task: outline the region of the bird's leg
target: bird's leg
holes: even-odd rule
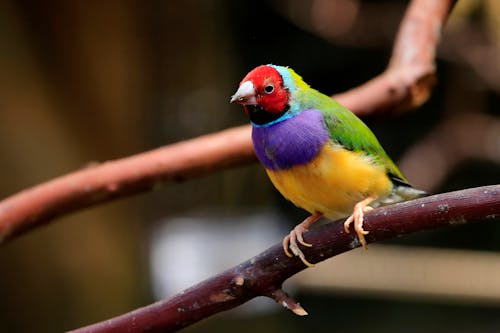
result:
[[[312,247],[312,244],[305,242],[303,238],[302,234],[307,231],[309,227],[321,217],[324,213],[317,212],[309,217],[304,220],[304,221],[297,225],[290,231],[289,235],[285,236],[282,242],[284,251],[287,256],[290,257],[296,256],[300,258],[303,263],[307,266],[312,267],[313,265],[306,260],[304,254],[299,248],[298,243],[308,247]],[[290,253],[288,249],[290,249],[292,253]]]
[[[350,224],[354,222],[354,228],[357,234],[359,240],[365,250],[367,249],[367,243],[364,236],[370,232],[364,230],[363,227],[364,213],[373,209],[373,208],[368,205],[376,199],[372,197],[369,197],[357,203],[354,207],[353,214],[347,218],[344,224],[344,229],[346,233],[349,233],[349,228]]]

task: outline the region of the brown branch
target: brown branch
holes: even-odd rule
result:
[[[6,240],[20,233],[64,214],[96,204],[156,188],[163,182],[176,182],[254,161],[255,157],[250,138],[250,127],[243,126],[181,142],[140,154],[80,170],[55,179],[21,192],[0,202],[0,240]]]
[[[168,300],[161,301],[109,320],[72,331],[75,333],[152,332],[173,332],[219,312],[233,308],[257,296],[269,296],[298,315],[307,315],[303,308],[280,289],[284,281],[306,267],[296,258],[289,258],[284,254],[281,242],[253,258],[182,292]],[[500,215],[500,185],[494,185],[441,194],[377,209],[367,213],[364,225],[370,233],[367,237],[368,242],[382,241],[402,235],[452,225],[498,219]],[[343,230],[343,224],[339,221],[312,230],[305,234],[305,240],[315,246],[303,249],[309,261],[315,263],[360,246],[353,232],[346,234]]]
[[[236,128],[182,142],[123,159],[107,162],[95,167],[77,171],[21,192],[0,202],[0,240],[5,241],[29,229],[48,222],[54,218],[89,206],[154,189],[160,182],[179,181],[230,167],[256,161],[250,139],[250,126]],[[385,110],[415,107],[429,95],[432,85],[434,69],[433,59],[441,28],[455,0],[413,0],[402,23],[388,70],[378,77],[357,88],[335,96],[345,105],[358,114],[367,114]]]
[[[436,81],[434,61],[437,47],[443,26],[456,0],[413,0],[409,5],[398,32],[389,65],[384,73],[360,86],[335,96],[339,102],[354,110],[360,115],[366,115],[382,111],[401,111],[416,108],[425,102],[428,98]]]

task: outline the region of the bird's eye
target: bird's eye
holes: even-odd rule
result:
[[[271,94],[274,90],[274,86],[270,84],[266,86],[265,85],[264,92],[267,94]]]

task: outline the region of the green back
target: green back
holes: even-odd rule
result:
[[[407,184],[407,180],[400,171],[384,150],[371,130],[354,114],[335,100],[309,87],[294,91],[294,101],[303,105],[299,108],[303,110],[312,108],[320,110],[323,114],[326,125],[330,133],[332,140],[349,150],[366,153],[377,163],[383,165],[386,169],[389,176],[398,183]]]

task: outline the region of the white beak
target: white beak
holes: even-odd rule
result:
[[[232,103],[236,102],[237,103],[247,105],[253,105],[257,104],[256,98],[255,95],[255,88],[252,82],[250,81],[245,81],[247,82],[242,83],[235,94],[232,96],[230,102]]]

